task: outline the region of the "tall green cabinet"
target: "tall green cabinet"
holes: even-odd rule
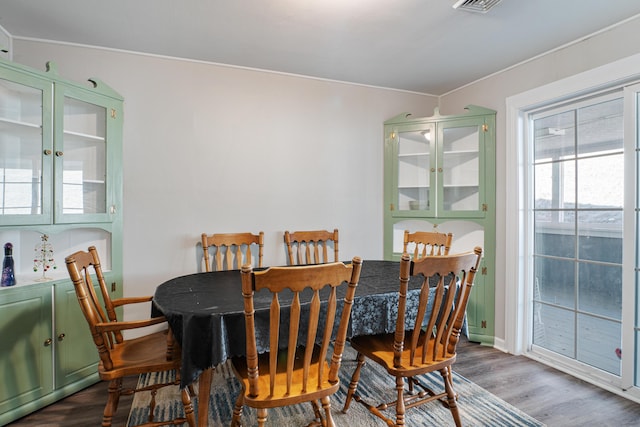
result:
[[[16,286],[0,288],[0,425],[6,424],[98,381],[97,369],[98,355],[68,276],[64,260],[67,255],[92,245],[97,246],[114,299],[122,296],[122,143],[123,98],[96,78],[80,84],[65,80],[58,75],[54,64],[48,64],[45,72],[0,59],[0,247],[10,241],[13,245]],[[42,242],[52,245],[53,256],[46,271],[38,261]]]
[[[495,110],[469,105],[461,115],[440,115],[437,108],[432,117],[414,118],[406,112],[386,121],[384,127],[385,150],[384,161],[384,259],[399,259],[402,251],[404,230],[452,232],[454,237],[451,252],[471,251],[477,244],[483,248],[483,258],[468,305],[467,318],[468,331],[470,340],[489,345],[494,343],[495,228]]]

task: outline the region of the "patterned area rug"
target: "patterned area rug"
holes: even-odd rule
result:
[[[464,426],[485,426],[500,427],[523,426],[545,426],[543,424],[454,372],[454,385],[459,397],[458,404]],[[230,425],[234,402],[241,389],[240,384],[235,378],[229,362],[217,367],[213,377],[211,394],[209,400],[209,426],[213,427]],[[366,427],[385,424],[360,404],[354,401],[346,415],[341,412],[351,374],[355,366],[355,353],[349,348],[343,356],[343,363],[340,374],[341,384],[339,391],[331,398],[333,417],[337,426],[354,427]],[[359,395],[372,402],[379,402],[374,397],[384,395],[393,401],[395,380],[376,364],[368,362],[363,369],[358,389]],[[453,419],[448,409],[438,402],[432,402],[406,411],[406,426],[454,426]],[[267,425],[280,427],[295,426],[305,426],[314,418],[311,404],[307,403],[283,408],[271,409],[268,413]],[[157,406],[155,413],[156,420],[165,420],[173,417],[176,411],[183,412],[178,386],[161,388],[156,397]],[[149,393],[138,393],[133,399],[128,426],[137,424],[147,419],[148,411]],[[255,409],[244,407],[243,412],[243,426],[257,426]],[[443,389],[440,375],[436,373],[422,377],[423,381],[437,390]],[[141,375],[139,382],[145,384],[156,382],[160,376],[175,376],[174,371],[160,374]],[[196,414],[198,402],[195,397],[194,404]]]

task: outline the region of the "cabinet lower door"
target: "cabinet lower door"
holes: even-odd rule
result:
[[[0,353],[0,414],[46,395],[53,390],[53,375],[52,370],[53,344],[51,334],[52,327],[51,304],[51,287],[30,286],[24,289],[13,288],[0,290],[0,327],[2,343]]]
[[[90,333],[87,322],[82,313],[72,283],[63,283],[55,285],[56,353],[56,387],[59,388],[82,379],[97,372],[98,356],[97,350]]]
[[[486,257],[481,263],[479,271],[475,278],[474,283],[467,307],[467,317],[469,338],[471,341],[478,342],[489,345],[493,345],[494,335],[494,305],[493,301],[494,295],[492,284],[494,279],[484,274],[486,262]]]

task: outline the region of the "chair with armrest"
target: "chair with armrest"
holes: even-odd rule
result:
[[[405,426],[405,410],[435,400],[441,401],[451,412],[456,426],[460,426],[461,422],[452,381],[450,366],[456,361],[456,349],[468,300],[482,252],[481,247],[476,247],[473,252],[444,256],[429,256],[412,261],[407,253],[403,253],[400,264],[400,282],[398,312],[395,333],[355,337],[351,339],[351,346],[358,352],[357,364],[348,389],[343,411],[348,411],[352,398],[363,404],[372,413],[392,426]],[[397,400],[375,406],[366,402],[356,393],[362,368],[367,358],[384,367],[395,380]],[[406,301],[409,279],[418,275],[422,284],[415,321],[410,328],[405,328]],[[419,380],[419,375],[437,371],[442,375],[444,385],[443,390],[431,390]],[[431,311],[427,313],[430,286],[436,284]],[[405,393],[405,381],[421,389],[419,393]],[[395,420],[382,411],[395,408]]]
[[[235,405],[232,426],[239,426],[243,405],[257,408],[258,426],[264,426],[267,418],[267,409],[311,401],[316,419],[311,425],[334,426],[330,406],[330,396],[339,389],[338,373],[345,344],[350,314],[362,264],[361,259],[356,256],[348,266],[340,262],[315,265],[287,267],[273,267],[263,271],[253,272],[250,266],[244,266],[241,273],[246,327],[246,357],[231,358],[233,368],[243,387]],[[271,292],[271,303],[269,325],[268,351],[259,354],[256,336],[256,325],[254,317],[254,291]],[[338,288],[347,286],[341,310],[337,296]],[[340,314],[334,345],[330,348],[336,317]],[[281,312],[281,303],[291,298],[292,302],[286,311]],[[329,291],[327,303],[322,305],[320,293]],[[324,408],[324,420],[320,407]]]
[[[339,261],[339,254],[338,229],[334,229],[333,232],[324,230],[304,231],[299,231],[293,232],[285,231],[284,236],[284,240],[286,245],[289,265],[298,265],[319,264]],[[329,259],[328,250],[331,241],[333,245],[333,260]]]
[[[407,250],[410,243],[414,244],[413,259],[421,258],[426,256],[439,255],[448,255],[453,237],[452,233],[445,233],[422,231],[417,231],[411,234],[408,229],[404,231],[403,253],[411,253]]]
[[[182,389],[182,402],[184,406],[184,417],[178,418],[170,422],[153,420],[153,409],[155,405],[155,394],[157,389],[170,385],[179,385],[180,353],[172,350],[173,354],[167,354],[167,340],[165,330],[126,340],[123,336],[123,331],[137,329],[160,324],[166,321],[164,317],[157,317],[143,320],[127,321],[119,321],[115,309],[130,304],[151,302],[152,296],[123,298],[111,300],[105,281],[96,247],[90,246],[87,252],[79,251],[65,258],[65,262],[83,314],[86,319],[100,358],[98,372],[101,379],[110,382],[108,389],[108,396],[103,415],[102,427],[111,426],[113,415],[117,409],[120,395],[130,395],[139,391],[152,391],[149,421],[140,426],[156,426],[168,424],[182,424],[186,422],[191,426],[195,426],[195,417],[188,388]],[[166,371],[176,369],[176,380],[169,383],[158,384],[140,389],[123,389],[123,377],[138,376],[145,373]],[[95,275],[101,295],[96,292],[91,274]],[[104,304],[103,308],[100,297]]]
[[[262,268],[263,258],[264,234],[261,230],[258,235],[247,232],[245,233],[221,233],[209,235],[202,233],[201,238],[206,273],[212,271],[212,266],[211,255],[215,264],[216,271],[237,269],[239,270],[244,264],[253,264],[252,252],[251,247],[257,246],[258,259],[257,266]],[[213,254],[209,254],[212,249]]]

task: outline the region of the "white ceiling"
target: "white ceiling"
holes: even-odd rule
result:
[[[640,13],[640,0],[503,0],[486,14],[453,10],[454,0],[101,0],[0,0],[0,26],[13,38],[42,39],[199,60],[397,89],[440,95],[535,56],[580,39]]]

